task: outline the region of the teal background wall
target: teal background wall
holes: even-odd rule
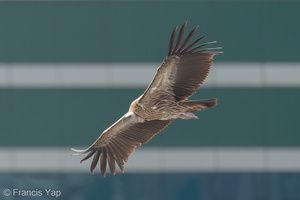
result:
[[[206,40],[210,41],[219,40],[219,45],[223,47],[226,54],[219,56],[218,61],[241,61],[246,62],[259,61],[294,62],[299,61],[297,45],[300,41],[299,37],[300,31],[298,24],[300,1],[294,1],[128,1],[24,1],[15,1],[13,2],[1,2],[0,7],[0,62],[138,62],[161,61],[167,52],[168,39],[174,26],[188,20],[190,21],[189,28],[199,25],[199,34],[208,36]]]

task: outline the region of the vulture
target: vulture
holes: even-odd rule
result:
[[[116,175],[116,163],[122,172],[124,172],[124,162],[126,163],[130,155],[134,152],[136,147],[146,143],[158,133],[164,129],[177,118],[184,119],[199,119],[193,112],[213,107],[218,103],[216,98],[200,100],[188,100],[196,91],[205,80],[210,70],[213,60],[213,56],[223,52],[211,50],[221,49],[221,47],[209,48],[201,48],[212,43],[216,43],[216,41],[201,44],[197,44],[205,37],[203,36],[191,42],[190,41],[198,28],[194,28],[183,40],[186,29],[187,23],[186,21],[180,29],[177,37],[178,26],[175,27],[171,35],[167,55],[161,65],[159,66],[153,79],[143,94],[130,104],[129,111],[125,114],[117,121],[103,132],[95,142],[91,146],[84,150],[71,149],[77,155],[80,153],[88,153],[80,162],[82,162],[93,156],[90,169],[93,174],[98,162],[100,163],[100,169],[103,176],[106,175],[107,164],[112,175]]]

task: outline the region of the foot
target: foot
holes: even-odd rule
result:
[[[198,117],[192,113],[188,112],[187,113],[183,113],[178,116],[178,118],[185,119],[198,119]]]

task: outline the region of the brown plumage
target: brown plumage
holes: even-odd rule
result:
[[[104,131],[100,136],[90,147],[85,150],[81,150],[71,149],[79,153],[88,153],[86,157],[81,160],[81,162],[89,158],[94,155],[90,169],[93,173],[98,162],[100,161],[101,174],[105,177],[106,173],[107,162],[112,175],[116,174],[116,163],[124,173],[124,162],[127,162],[130,155],[134,152],[135,148],[148,141],[158,133],[168,126],[175,118],[190,119],[197,119],[197,116],[192,113],[201,110],[215,106],[217,103],[217,99],[211,99],[187,101],[188,98],[196,92],[207,76],[211,67],[214,55],[222,52],[211,52],[221,47],[213,48],[199,49],[207,45],[216,42],[211,42],[195,46],[203,37],[199,38],[187,46],[198,27],[194,28],[189,34],[183,42],[182,41],[187,23],[186,21],[181,28],[176,41],[176,34],[178,27],[177,25],[172,33],[169,45],[168,55],[158,69],[154,78],[146,90],[141,96],[131,103],[129,111],[115,123]]]

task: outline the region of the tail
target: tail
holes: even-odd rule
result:
[[[213,107],[216,105],[217,105],[218,99],[214,98],[213,99],[197,100],[193,100],[189,101],[181,102],[183,106],[185,106],[187,108],[187,112],[194,112],[205,109]]]

